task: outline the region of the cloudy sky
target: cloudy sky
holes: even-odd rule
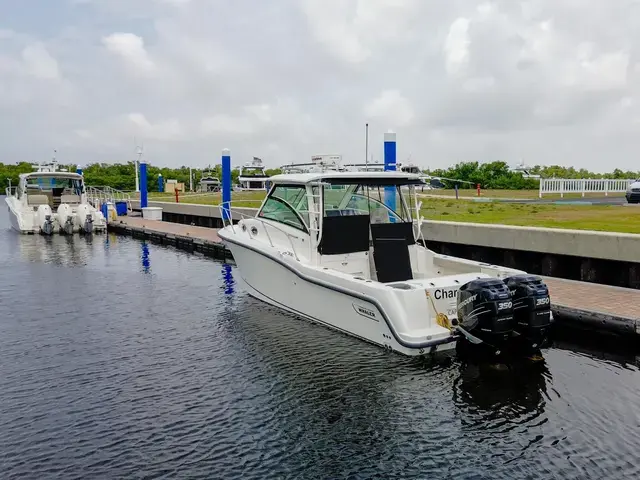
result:
[[[309,161],[311,154],[341,153],[345,161],[364,161],[364,124],[370,123],[370,152],[376,162],[382,159],[382,135],[387,130],[397,131],[399,160],[409,160],[424,167],[444,167],[461,160],[518,162],[571,165],[598,171],[640,168],[640,0],[499,0],[494,2],[461,0],[0,0],[0,162],[48,160],[54,148],[64,162],[123,161],[134,159],[134,137],[143,142],[147,159],[158,166],[217,164],[222,148],[231,148],[234,165],[260,155],[270,167],[296,161]]]

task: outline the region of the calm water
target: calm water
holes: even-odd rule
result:
[[[579,347],[557,345],[545,351],[546,365],[533,369],[518,368],[511,373],[496,372],[477,365],[463,365],[455,358],[427,364],[397,356],[265,306],[245,294],[235,268],[194,255],[113,235],[52,239],[19,236],[8,229],[5,205],[0,207],[0,478],[67,479],[157,478],[320,479],[355,478],[568,479],[639,478],[640,374],[634,354],[616,355],[580,351]]]

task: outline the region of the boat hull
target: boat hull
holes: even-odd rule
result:
[[[20,204],[10,197],[4,199],[7,206],[10,221],[11,229],[21,234],[29,235],[30,234],[40,234],[42,229],[37,220],[36,215],[30,211],[26,216],[23,212],[21,216]],[[56,215],[54,215],[53,226],[51,234],[67,234],[84,233],[80,225],[74,220],[73,230],[69,232],[64,230],[59,223]],[[98,233],[106,232],[106,223],[101,216],[98,222],[94,223],[93,232]],[[95,214],[95,209],[90,212]]]
[[[411,356],[444,351],[453,351],[456,342],[453,337],[425,343],[418,347],[408,346],[390,329],[384,313],[377,306],[358,295],[347,293],[343,289],[335,288],[305,279],[304,274],[296,270],[290,260],[285,258],[277,259],[259,251],[235,242],[222,239],[230,250],[238,267],[241,277],[248,288],[248,292],[254,297],[269,304],[309,320],[392,351]]]

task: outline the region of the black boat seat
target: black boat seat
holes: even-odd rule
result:
[[[379,282],[384,283],[411,280],[413,276],[408,246],[415,243],[413,232],[413,224],[410,222],[400,222],[396,223],[386,223],[370,224],[373,247],[373,255],[377,278]]]

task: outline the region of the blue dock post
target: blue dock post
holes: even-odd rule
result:
[[[164,192],[164,186],[163,177],[161,173],[158,176],[158,192]]]
[[[223,221],[231,221],[230,205],[231,199],[231,185],[232,181],[231,170],[231,161],[230,150],[225,148],[222,152],[222,189]]]
[[[82,193],[83,186],[81,185],[75,187],[75,194],[77,195],[81,195]],[[77,165],[76,168],[76,173],[82,176],[83,174],[83,170],[81,166],[82,165]]]
[[[147,164],[146,160],[142,159],[140,161],[140,205],[141,209],[148,207],[148,200],[147,193],[148,195],[147,172]]]
[[[396,134],[390,131],[384,134],[384,171],[396,171]],[[391,210],[396,211],[396,188],[390,186],[385,188],[385,203]],[[390,222],[394,224],[395,219],[390,215]]]

